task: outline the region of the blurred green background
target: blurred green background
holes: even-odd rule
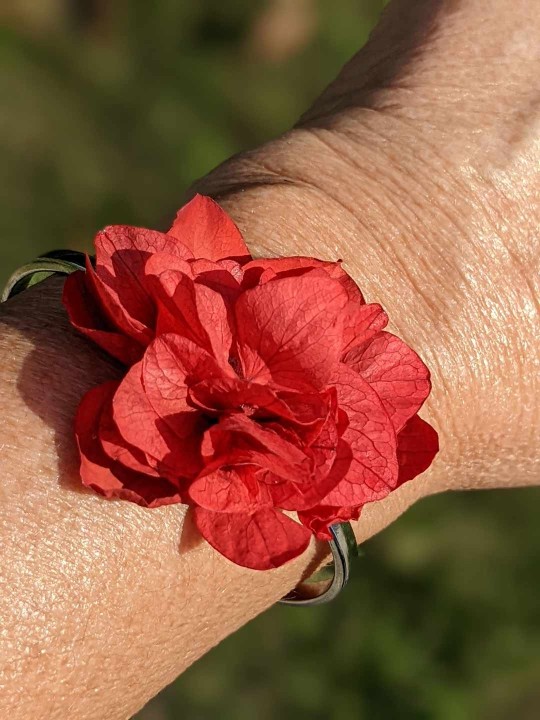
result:
[[[2,102],[0,142],[0,284],[15,267],[43,250],[61,246],[89,249],[94,232],[107,223],[127,223],[159,228],[174,214],[188,185],[229,155],[285,130],[365,40],[384,4],[377,0],[115,0],[3,0],[0,11],[2,21],[0,79]],[[381,535],[366,544],[349,589],[332,606],[309,610],[275,607],[214,650],[139,713],[136,720],[380,720],[536,720],[540,715],[540,490],[444,495],[421,503]]]

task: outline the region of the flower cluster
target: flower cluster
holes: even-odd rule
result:
[[[339,264],[306,257],[252,259],[237,227],[222,209],[209,198],[198,196],[180,210],[168,234],[127,226],[110,226],[96,236],[96,263],[67,277],[63,298],[73,325],[123,365],[123,377],[90,390],[80,404],[75,423],[80,454],[82,483],[106,496],[125,499],[150,507],[179,502],[190,506],[197,529],[215,549],[237,564],[256,569],[276,568],[304,551],[312,535],[328,540],[330,524],[357,518],[364,504],[380,499],[427,468],[438,450],[437,433],[416,414],[430,391],[429,372],[417,355],[399,338],[383,330],[388,320],[379,304],[366,304],[358,287]]]

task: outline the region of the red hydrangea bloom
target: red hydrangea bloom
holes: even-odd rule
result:
[[[78,271],[66,279],[64,301],[73,325],[126,367],[123,379],[96,387],[84,396],[75,419],[83,483],[105,496],[125,499],[150,507],[179,502],[191,506],[196,527],[211,545],[234,562],[257,570],[277,567],[304,551],[312,535],[328,540],[330,524],[357,518],[364,504],[380,499],[427,468],[438,450],[437,433],[416,414],[430,391],[429,372],[418,356],[400,339],[384,330],[388,317],[378,304],[366,304],[358,287],[338,264],[309,258],[252,259],[238,229],[222,209],[209,198],[197,196],[181,210],[168,234],[126,226],[111,226],[97,235],[95,269],[88,259],[86,272]]]

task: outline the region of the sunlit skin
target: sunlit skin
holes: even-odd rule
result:
[[[359,542],[375,534],[421,497],[449,489],[533,485],[539,482],[538,292],[540,155],[537,79],[540,75],[540,18],[533,0],[446,0],[427,2],[394,2],[370,41],[289,134],[226,163],[197,185],[197,190],[215,196],[239,225],[253,255],[312,255],[333,260],[341,257],[369,301],[381,302],[391,316],[391,329],[419,352],[433,372],[433,392],[421,414],[439,430],[442,451],[431,470],[379,503],[367,507],[355,529]],[[60,301],[62,280],[55,278],[0,307],[1,490],[0,533],[4,562],[0,576],[1,668],[0,716],[18,720],[36,717],[126,719],[207,650],[285,594],[325,550],[312,544],[302,557],[276,571],[256,572],[233,565],[198,540],[179,505],[149,511],[129,503],[109,502],[80,488],[72,429],[73,413],[84,391],[117,373],[108,359],[69,328]]]

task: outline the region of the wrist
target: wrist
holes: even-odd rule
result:
[[[4,690],[2,709],[15,717],[26,717],[38,708],[42,714],[63,716],[67,707],[79,717],[95,716],[122,717],[136,709],[214,644],[284,595],[326,553],[326,547],[312,544],[303,556],[270,573],[253,572],[229,563],[198,539],[181,505],[148,510],[129,503],[107,501],[81,488],[72,429],[73,414],[81,396],[89,387],[115,376],[117,367],[67,326],[60,300],[61,280],[55,277],[14,299],[0,309],[0,344],[11,351],[10,363],[0,369],[0,394],[9,414],[4,417],[3,437],[9,438],[2,455],[4,501],[0,518],[2,544],[11,561],[4,573],[6,591],[0,598],[0,610],[12,659],[21,658]],[[403,494],[371,512],[356,526],[360,539],[373,534],[403,509]],[[145,674],[141,677],[141,662],[144,657]]]
[[[315,176],[339,177],[342,172],[341,160],[333,150],[325,150],[310,133],[294,135],[294,141],[284,143],[287,152],[279,150],[280,140],[267,147],[268,156],[258,160],[258,153],[234,159],[231,164],[225,164],[198,185],[197,190],[212,193],[239,226],[254,256],[284,256],[305,255],[330,260],[342,259],[346,270],[357,282],[368,302],[380,302],[389,312],[391,324],[389,329],[422,354],[434,341],[429,336],[435,324],[436,302],[424,302],[423,293],[419,293],[414,263],[405,264],[397,257],[402,249],[386,240],[384,227],[389,228],[389,218],[378,208],[379,218],[357,192],[355,204],[350,197],[345,199],[340,195],[343,185],[338,182],[315,185]],[[415,497],[437,490],[427,482],[430,472],[415,480],[415,488],[404,490],[404,494],[413,493]],[[351,187],[366,187],[357,173],[346,178]],[[316,158],[312,168],[309,158]]]
[[[524,388],[535,380],[529,340],[532,331],[526,296],[516,300],[513,288],[522,286],[519,274],[530,271],[515,266],[505,238],[498,237],[491,212],[486,211],[485,193],[448,164],[437,171],[445,183],[433,179],[419,157],[414,167],[412,153],[392,156],[391,148],[397,152],[398,144],[386,143],[386,152],[356,142],[336,148],[303,130],[221,166],[198,185],[197,189],[214,195],[237,222],[254,255],[312,255],[331,260],[341,259],[370,302],[379,301],[389,312],[393,331],[416,349],[432,371],[433,393],[420,413],[439,430],[442,450],[434,466],[416,481],[415,493],[428,494],[450,489],[520,485],[536,482],[534,443],[519,433],[519,420],[525,411],[527,424],[534,424],[535,411],[524,398]],[[494,438],[504,447],[519,447],[520,471],[518,479],[510,453],[495,477],[493,452],[500,452]],[[499,377],[509,377],[504,402],[493,387],[501,388]],[[505,337],[512,351],[504,357],[500,352],[500,340]],[[500,198],[491,197],[488,204],[492,212]],[[508,416],[517,419],[509,433]],[[519,213],[519,206],[510,206],[508,212]],[[418,156],[424,146],[419,139]]]

